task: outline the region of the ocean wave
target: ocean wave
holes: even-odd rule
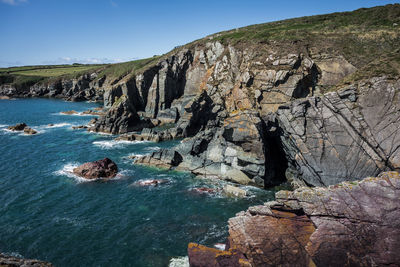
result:
[[[0,124],[0,128],[4,128],[8,126],[9,125]]]
[[[70,126],[73,126],[73,124],[69,123],[55,123],[57,124],[47,125],[43,125],[38,127],[48,129],[54,128],[58,128]]]
[[[171,267],[189,267],[189,260],[188,256],[183,256],[185,257],[176,257],[171,259],[168,266]]]
[[[116,140],[105,140],[101,141],[94,141],[93,144],[103,149],[112,149],[126,147],[124,146],[135,144],[147,142],[148,141],[134,141]]]
[[[55,115],[68,116],[93,116],[91,117],[95,116],[99,116],[100,115],[88,114],[84,114],[83,112],[79,112],[72,114],[66,114],[62,112],[57,112],[59,113],[51,113],[51,115]]]

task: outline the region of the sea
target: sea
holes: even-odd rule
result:
[[[247,186],[248,195],[244,198],[226,197],[220,190],[227,182],[210,178],[200,178],[186,172],[171,171],[135,165],[129,156],[149,154],[161,148],[170,148],[179,144],[180,140],[157,143],[143,142],[114,141],[116,136],[89,132],[84,129],[75,130],[71,127],[86,124],[94,117],[79,113],[101,106],[97,103],[34,99],[0,100],[0,252],[13,256],[38,259],[50,262],[56,266],[167,266],[172,262],[184,264],[188,242],[194,242],[213,247],[216,243],[224,243],[228,234],[228,219],[240,211],[273,199],[274,192]],[[107,157],[111,159],[119,166],[119,173],[115,179],[88,181],[74,175],[71,171],[78,165]],[[35,135],[26,135],[20,132],[7,131],[7,126],[23,122],[39,132]],[[167,182],[156,186],[139,186],[138,182],[149,179],[163,179]],[[214,188],[217,193],[209,194],[198,194],[194,189],[200,187]],[[76,115],[61,115],[62,111],[76,110]]]

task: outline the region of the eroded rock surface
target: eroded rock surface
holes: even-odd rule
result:
[[[116,164],[111,160],[108,158],[104,158],[104,159],[92,162],[85,163],[73,169],[73,173],[86,179],[108,178],[112,178],[115,177],[118,172],[118,168]]]
[[[307,183],[315,186],[336,184],[342,181],[359,179],[371,175],[376,175],[382,171],[389,170],[398,170],[400,166],[399,150],[400,144],[400,99],[398,93],[400,89],[400,80],[390,81],[384,78],[375,78],[366,82],[344,88],[336,92],[328,93],[322,96],[298,100],[288,105],[281,106],[277,112],[277,117],[280,126],[283,130],[282,140],[289,162],[294,163],[294,167],[301,175],[301,179]]]
[[[18,266],[25,267],[51,267],[54,266],[50,263],[37,260],[33,259],[27,259],[10,256],[0,253],[0,266],[5,267],[20,267]]]
[[[229,245],[224,253],[230,262],[232,266],[243,266],[241,261],[233,253],[241,255],[253,266],[400,266],[400,223],[398,219],[400,215],[400,174],[396,172],[386,172],[376,177],[369,177],[360,181],[346,182],[325,188],[321,187],[312,188],[303,187],[293,191],[280,191],[276,193],[276,201],[267,202],[263,205],[250,207],[246,212],[241,212],[229,220]],[[216,260],[222,252],[210,249],[199,250],[197,245],[190,244],[188,248],[190,262],[197,263],[192,266],[225,266]]]

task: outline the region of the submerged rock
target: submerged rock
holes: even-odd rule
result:
[[[157,186],[161,184],[164,184],[169,182],[169,180],[165,179],[149,179],[145,180],[141,180],[137,182],[136,182],[132,185],[141,186]]]
[[[68,115],[75,115],[80,114],[78,112],[74,110],[72,110],[68,111],[60,112],[61,114]]]
[[[228,196],[237,197],[245,197],[247,193],[246,190],[230,185],[226,185],[223,190],[224,194]]]
[[[246,212],[240,212],[233,218],[229,219],[229,235],[226,250],[222,252],[218,250],[191,243],[188,247],[189,260],[192,266],[243,266],[243,254],[247,262],[244,266],[398,266],[400,262],[400,223],[400,174],[396,172],[386,172],[377,177],[366,178],[361,181],[346,182],[325,188],[319,187],[313,188],[303,187],[293,191],[280,191],[276,193],[276,201],[267,202],[263,205],[250,207]]]
[[[115,177],[118,172],[118,168],[117,166],[113,161],[108,158],[104,158],[104,159],[92,162],[85,163],[76,168],[73,169],[73,173],[77,175],[87,179],[106,178],[111,178]]]
[[[89,127],[85,125],[80,125],[78,126],[72,126],[72,129],[86,129]]]

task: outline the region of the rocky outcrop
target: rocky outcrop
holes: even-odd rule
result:
[[[267,202],[263,205],[251,207],[245,212],[241,212],[229,220],[229,234],[228,243],[225,251],[206,248],[191,243],[188,248],[189,260],[192,266],[227,266],[222,262],[229,262],[231,266],[398,266],[400,262],[400,225],[398,220],[400,208],[400,174],[396,172],[387,172],[375,177],[366,178],[360,181],[346,182],[325,188],[321,187],[312,188],[303,187],[293,191],[280,191],[276,193],[276,201]]]
[[[108,158],[104,158],[104,159],[92,162],[85,163],[73,169],[73,173],[77,175],[86,179],[108,178],[112,178],[116,176],[118,172],[118,168],[116,164],[111,160]]]
[[[170,169],[170,168],[178,166],[182,161],[182,156],[178,153],[172,150],[168,150],[164,149],[166,150],[161,150],[145,156],[140,156],[136,158],[135,159],[135,163],[141,165],[152,166],[160,168],[165,168]]]
[[[27,135],[32,135],[37,134],[37,131],[29,127],[24,123],[19,123],[13,126],[9,126],[8,129],[8,130],[13,131],[22,131]]]
[[[19,123],[13,126],[10,126],[9,125],[8,130],[15,131],[23,131],[25,127],[26,127],[28,126],[24,123]]]
[[[288,160],[299,174],[298,178],[310,185],[318,186],[335,184],[347,180],[356,180],[369,175],[376,175],[382,171],[389,170],[398,170],[400,166],[399,150],[400,144],[400,100],[398,92],[400,88],[400,80],[392,81],[382,78],[375,78],[359,84],[348,86],[336,92],[328,93],[324,95],[295,101],[290,104],[281,106],[277,113],[277,119],[283,131],[282,141]]]
[[[37,260],[33,259],[27,259],[10,256],[0,253],[0,266],[9,267],[19,267],[19,266],[23,267],[27,266],[36,267],[50,267],[54,266],[50,263]]]
[[[98,75],[95,71],[94,73],[86,74],[79,77],[70,79],[62,78],[52,81],[41,83],[16,85],[6,84],[0,84],[0,95],[12,97],[43,97],[62,98],[71,101],[84,101],[88,100],[97,101],[102,101],[103,97],[103,88],[102,88],[105,78],[98,78]]]

